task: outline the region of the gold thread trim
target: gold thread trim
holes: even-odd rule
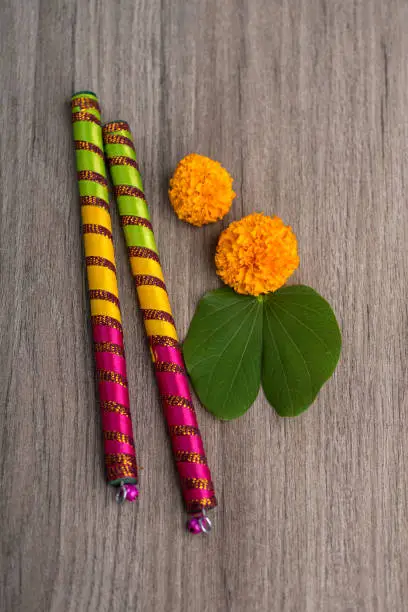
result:
[[[196,427],[188,425],[174,425],[169,428],[169,432],[171,436],[199,436],[200,434],[198,427]]]
[[[115,441],[118,442],[131,445],[132,446],[134,446],[134,441],[132,437],[126,434],[120,433],[122,432],[112,431],[104,431],[103,435],[105,440]]]
[[[137,161],[133,160],[133,159],[126,156],[115,156],[111,157],[107,157],[107,162],[110,168],[113,166],[127,166],[132,167],[138,171],[139,173],[139,167]]]
[[[91,113],[89,113],[82,111],[78,111],[80,112],[76,112],[72,113],[72,122],[74,123],[80,121],[86,121],[94,123],[98,126],[99,126],[100,128],[101,124],[100,120]]]
[[[193,489],[197,489],[213,491],[214,489],[213,483],[209,480],[200,478],[183,478],[181,482],[183,488],[189,490]]]
[[[96,376],[97,380],[107,382],[112,382],[124,387],[127,388],[128,382],[126,378],[119,373],[112,371],[98,368],[96,371]]]
[[[81,206],[97,206],[102,208],[109,212],[109,203],[104,200],[95,196],[80,196],[80,200]]]
[[[153,335],[149,337],[150,343],[152,347],[159,345],[163,346],[172,347],[180,349],[179,343],[176,339],[166,336],[157,335]]]
[[[124,121],[120,121],[116,122],[112,122],[108,123],[103,126],[103,132],[105,133],[109,133],[117,131],[121,131],[121,130],[130,132],[130,129],[128,123]]]
[[[109,260],[105,258],[98,256],[87,256],[85,262],[86,262],[86,266],[101,266],[105,267],[109,269],[116,274],[116,268],[114,264]]]
[[[124,357],[125,356],[124,347],[114,343],[108,342],[97,343],[99,342],[95,343],[94,344],[94,351],[97,352],[104,352],[114,354],[118,356]]]
[[[159,257],[157,253],[150,249],[146,247],[134,246],[128,246],[128,257],[137,257],[151,259],[159,263]]]
[[[141,274],[143,275],[134,275],[134,279],[136,287],[143,286],[156,286],[166,291],[166,286],[164,282],[155,276]]]
[[[71,104],[72,108],[80,107],[82,109],[93,108],[100,112],[101,110],[97,100],[93,99],[94,98],[82,97],[75,97],[74,99],[73,97]]]
[[[174,320],[171,314],[165,311],[153,309],[141,309],[142,315],[144,320],[158,320],[165,321],[171,323],[174,327]]]
[[[97,289],[93,289],[95,290],[89,290],[89,297],[92,301],[92,299],[96,299],[108,301],[114,304],[119,308],[120,308],[120,303],[118,297],[116,296],[112,293],[105,290]]]
[[[100,325],[109,327],[118,330],[122,335],[123,331],[121,323],[112,317],[105,315],[95,315],[91,317],[91,322],[93,326],[98,326]]]
[[[107,237],[111,240],[112,240],[112,234],[109,229],[101,225],[93,224],[84,224],[83,227],[83,234],[89,233],[93,233],[103,235]]]
[[[104,176],[96,172],[88,170],[82,170],[77,172],[77,177],[78,181],[84,180],[88,181],[95,182],[105,187],[108,185],[107,180]]]
[[[114,464],[131,465],[135,465],[135,457],[133,454],[119,453],[109,453],[105,455],[105,463],[108,465]]]
[[[104,133],[103,137],[104,139],[105,144],[120,144],[125,145],[129,147],[134,151],[135,151],[134,145],[131,139],[121,135],[115,134]]]
[[[165,402],[170,406],[175,406],[185,408],[194,411],[194,407],[192,401],[188,399],[181,396],[174,395],[168,394],[161,394],[161,400]]]
[[[184,368],[175,363],[171,362],[157,361],[154,363],[155,371],[157,372],[172,373],[185,374],[185,372]]]
[[[110,400],[106,401],[100,402],[100,409],[104,411],[117,413],[130,418],[130,409],[126,406]]]
[[[139,226],[147,228],[152,231],[153,231],[151,223],[146,219],[142,217],[134,215],[124,215],[120,217],[122,227],[129,226]]]
[[[114,186],[114,193],[116,197],[125,196],[130,196],[145,200],[145,196],[143,191],[142,191],[136,187],[127,185],[116,185],[118,186]]]
[[[104,155],[104,154],[101,148],[88,141],[84,141],[76,140],[75,143],[75,149],[78,150],[86,150],[92,152],[96,154],[103,159]]]
[[[176,462],[181,462],[194,463],[198,464],[207,465],[207,461],[206,457],[197,453],[186,451],[175,451],[175,458]]]

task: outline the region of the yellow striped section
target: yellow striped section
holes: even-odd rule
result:
[[[95,289],[99,289],[108,291],[112,293],[118,298],[118,290],[116,276],[114,272],[105,267],[99,266],[88,266],[87,269],[87,273],[89,289],[93,290]]]
[[[144,322],[146,330],[148,336],[159,335],[168,336],[178,341],[177,333],[174,327],[171,323],[165,321],[155,320],[145,320]]]
[[[81,212],[83,224],[94,224],[101,225],[108,229],[112,232],[111,219],[109,212],[100,207],[90,205],[82,206]]]
[[[146,285],[141,286],[137,287],[137,292],[140,303],[140,307],[143,309],[152,309],[161,310],[171,314],[171,309],[169,301],[168,296],[165,290],[159,287]]]
[[[106,315],[116,319],[117,321],[121,322],[121,317],[119,309],[116,304],[106,300],[92,299],[90,300],[91,308],[91,312],[92,316],[97,315]]]
[[[109,260],[112,264],[115,260],[114,249],[112,242],[108,237],[98,234],[87,233],[83,235],[84,241],[85,256],[99,256]]]
[[[133,276],[144,274],[154,276],[158,278],[164,282],[163,274],[161,267],[159,263],[152,259],[136,257],[129,257],[130,262]]]

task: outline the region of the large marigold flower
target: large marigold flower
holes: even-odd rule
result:
[[[221,233],[217,247],[215,259],[217,273],[226,284],[231,286],[237,293],[257,295],[275,291],[283,285],[299,265],[299,258],[297,252],[297,239],[291,228],[285,225],[279,217],[270,217],[260,213],[254,213],[230,224],[228,228]]]
[[[169,199],[178,217],[182,220],[198,226],[217,221],[224,217],[231,208],[232,202],[236,195],[232,188],[233,179],[220,163],[198,154],[190,154],[180,161],[170,182]]]

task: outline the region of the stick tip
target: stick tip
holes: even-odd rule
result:
[[[97,96],[93,91],[87,90],[76,91],[72,96],[72,99],[82,96],[92,96],[96,98],[97,98]]]

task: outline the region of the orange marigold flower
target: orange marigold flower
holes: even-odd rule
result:
[[[231,208],[232,202],[236,195],[232,188],[233,179],[220,163],[198,154],[190,154],[180,161],[170,182],[169,199],[178,217],[182,220],[198,226],[217,221],[224,217]]]
[[[257,295],[275,291],[283,285],[299,265],[299,258],[297,252],[297,239],[291,228],[285,225],[279,217],[270,217],[260,213],[254,213],[230,224],[228,228],[221,233],[217,247],[215,260],[217,273],[226,284],[231,286],[237,293]]]

